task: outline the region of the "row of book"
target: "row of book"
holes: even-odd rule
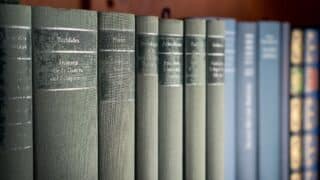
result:
[[[291,29],[289,24],[274,21],[250,22],[237,22],[233,19],[207,18],[193,18],[184,20],[162,19],[152,16],[136,16],[132,14],[59,9],[16,5],[0,5],[0,180],[30,180],[34,179],[49,180],[157,180],[258,180],[313,180],[318,178],[318,98],[319,94],[318,81],[319,57],[318,31],[314,29]]]

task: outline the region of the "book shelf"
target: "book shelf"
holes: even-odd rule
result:
[[[20,0],[24,4],[40,6],[48,6],[64,8],[74,8],[89,9],[103,11],[109,11],[128,12],[140,15],[156,15],[160,16],[165,8],[169,10],[171,18],[181,18],[199,16],[213,16],[234,17],[239,20],[251,20],[270,19],[275,20],[288,21],[295,25],[313,25],[315,26],[320,25],[320,1],[316,0],[303,0],[305,1],[297,0]]]

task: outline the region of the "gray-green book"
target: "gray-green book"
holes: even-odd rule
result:
[[[183,21],[170,19],[164,19],[159,21],[159,180],[183,180]]]
[[[152,16],[137,16],[136,19],[136,110],[135,149],[135,178],[141,180],[158,180],[158,30],[158,17]]]
[[[185,32],[184,37],[184,109],[184,168],[184,176],[186,180],[205,180],[205,139],[206,133],[205,129],[206,121],[206,59],[206,19],[186,19],[184,25]]]
[[[26,6],[12,5],[0,5],[0,180],[33,180],[33,153],[32,110],[32,69],[31,46],[31,8]]]
[[[97,180],[98,176],[97,131],[97,125],[98,121],[97,116],[97,13],[92,11],[55,9],[42,7],[33,7],[32,12],[33,66],[34,107],[35,163],[35,178],[39,180]]]
[[[135,124],[135,73],[135,19],[134,15],[121,13],[99,13],[98,17],[99,25],[99,45],[98,49],[99,73],[99,180],[134,180],[134,142],[135,136],[134,132]]]
[[[209,19],[207,22],[207,53],[207,73],[206,78],[207,78],[206,101],[206,169],[206,174],[207,180],[224,180],[224,48],[225,50],[224,41],[224,25],[223,20]]]

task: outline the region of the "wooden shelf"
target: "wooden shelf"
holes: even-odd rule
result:
[[[239,20],[257,20],[266,19],[288,21],[296,25],[320,25],[320,0],[303,0],[305,1],[297,0],[21,0],[25,4],[40,6],[48,6],[64,8],[76,8],[89,9],[103,11],[109,11],[128,12],[140,15],[155,15],[160,16],[164,8],[170,9],[171,17],[175,18],[179,18],[203,16],[211,16],[234,17]]]

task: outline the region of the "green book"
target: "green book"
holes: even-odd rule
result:
[[[135,173],[136,179],[143,180],[158,180],[158,30],[159,32],[158,23],[158,17],[150,16],[137,16],[136,19],[136,109],[135,152],[136,161],[135,166]]]
[[[92,11],[55,9],[42,7],[33,7],[32,12],[33,70],[34,118],[35,170],[35,178],[39,180],[97,180],[98,176],[97,131],[97,46],[97,13]]]
[[[164,19],[159,21],[159,180],[183,180],[183,20]]]
[[[224,179],[224,111],[224,52],[225,48],[224,43],[224,25],[223,20],[211,19],[207,21],[207,63],[206,70],[207,74],[206,99],[206,153],[206,168],[207,180],[211,180]]]
[[[99,13],[98,17],[99,25],[98,29],[99,37],[98,57],[99,65],[98,69],[99,73],[99,131],[99,180],[134,180],[134,154],[135,122],[135,98],[134,94],[135,84],[135,18],[133,14],[115,13]]]
[[[0,180],[33,180],[33,157],[32,106],[32,68],[31,45],[31,8],[26,6],[14,5],[0,5]]]
[[[184,23],[184,75],[184,152],[184,176],[186,180],[205,180],[205,139],[206,133],[205,129],[206,121],[206,48],[206,19],[187,19]]]

